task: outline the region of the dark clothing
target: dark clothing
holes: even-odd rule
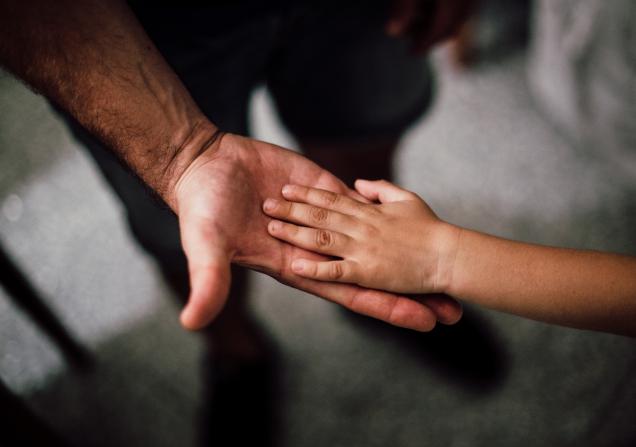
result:
[[[203,112],[223,131],[248,135],[248,104],[253,88],[264,82],[271,93],[281,118],[292,134],[299,139],[336,141],[399,136],[429,105],[431,94],[431,77],[426,60],[409,54],[406,42],[386,37],[384,30],[386,1],[342,2],[336,7],[334,2],[282,1],[273,2],[245,0],[229,2],[213,2],[210,6],[148,7],[133,2],[133,9],[160,51],[182,80]],[[133,233],[145,249],[154,255],[165,273],[182,278],[183,288],[187,287],[187,270],[179,239],[177,220],[169,210],[151,198],[142,182],[121,165],[115,156],[78,128],[77,134],[86,144],[101,170],[125,206]]]

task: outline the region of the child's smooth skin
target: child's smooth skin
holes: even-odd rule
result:
[[[267,199],[263,205],[264,212],[274,218],[267,229],[272,236],[309,250],[341,258],[322,262],[298,260],[291,266],[296,274],[314,279],[354,283],[367,287],[402,293],[444,293],[465,301],[530,318],[579,328],[600,330],[636,336],[636,257],[582,250],[561,249],[522,243],[503,239],[454,226],[439,219],[423,200],[415,194],[385,181],[357,180],[356,191],[373,203],[366,204],[347,197],[322,190],[287,184],[281,192],[285,200]]]

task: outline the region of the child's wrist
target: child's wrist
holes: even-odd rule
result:
[[[438,262],[433,286],[435,293],[449,294],[453,287],[453,279],[456,266],[456,261],[462,234],[464,230],[460,227],[445,222],[441,222],[440,226],[436,233],[438,252]]]

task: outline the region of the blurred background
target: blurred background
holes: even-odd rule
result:
[[[397,161],[398,182],[420,194],[444,220],[504,237],[545,244],[636,254],[636,9],[631,1],[574,0],[508,1],[484,0],[460,38],[435,50],[431,58],[436,71],[436,98],[431,110],[404,137]],[[96,362],[89,368],[73,368],[15,298],[0,288],[0,378],[8,390],[39,419],[73,445],[197,446],[197,423],[202,403],[200,371],[201,339],[179,328],[177,303],[149,258],[131,240],[120,205],[85,154],[45,101],[3,71],[0,75],[0,243],[78,343],[86,347]],[[636,342],[624,337],[555,327],[469,306],[465,321],[457,328],[440,328],[427,336],[395,335],[332,305],[254,273],[250,306],[279,348],[281,391],[276,398],[281,421],[279,445],[300,446],[571,446],[636,446]],[[250,109],[256,138],[292,148],[296,145],[277,120],[266,90],[255,91]]]

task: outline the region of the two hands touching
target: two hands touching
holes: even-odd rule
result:
[[[396,325],[421,331],[430,331],[436,323],[455,324],[463,314],[459,300],[528,318],[573,327],[636,335],[636,258],[616,254],[548,247],[506,240],[449,224],[440,219],[419,196],[387,182],[358,180],[353,191],[328,172],[299,154],[270,144],[231,134],[220,134],[215,138],[194,138],[211,144],[198,145],[165,198],[179,216],[183,247],[189,263],[191,294],[181,317],[184,327],[195,330],[208,324],[222,310],[230,285],[230,263],[236,263],[268,274],[283,283],[327,299],[356,312]],[[193,153],[187,147],[179,155]]]
[[[301,184],[337,195],[361,206],[365,196],[373,199],[373,193],[362,188],[363,195],[349,189],[338,179],[301,155],[274,145],[231,134],[222,134],[201,152],[196,155],[179,176],[167,200],[179,216],[183,248],[188,259],[191,287],[190,297],[181,317],[184,326],[191,329],[202,328],[220,312],[225,302],[230,284],[230,263],[236,263],[265,273],[284,283],[337,303],[351,310],[400,326],[422,331],[431,330],[437,322],[452,324],[461,317],[461,306],[454,300],[438,293],[432,288],[425,291],[432,294],[418,298],[408,297],[376,289],[388,289],[381,282],[320,280],[292,269],[300,262],[320,262],[329,260],[325,251],[303,244],[290,244],[267,234],[271,219],[262,212],[262,204],[267,198],[276,197],[281,200],[280,191],[286,184]],[[394,288],[398,292],[408,292],[411,288]]]
[[[189,263],[191,293],[181,317],[184,326],[195,330],[208,324],[224,306],[230,283],[230,262],[267,273],[282,282],[330,300],[352,310],[400,326],[427,332],[438,322],[453,323],[461,317],[461,305],[451,297],[542,321],[636,336],[636,258],[632,256],[539,246],[506,240],[443,223],[416,195],[382,182],[357,182],[357,191],[349,190],[340,180],[302,156],[273,145],[218,131],[206,118],[170,66],[166,63],[125,1],[101,2],[97,0],[52,2],[33,0],[22,2],[0,2],[0,64],[57,104],[116,153],[148,186],[155,190],[179,217],[182,242]],[[471,2],[466,0],[396,0],[386,28],[389,34],[409,38],[418,52],[455,31]],[[427,294],[418,298],[401,295],[408,293]],[[280,195],[284,185],[295,185]]]
[[[285,184],[300,184],[326,190],[364,201],[363,197],[348,188],[339,180],[304,157],[276,146],[230,134],[221,134],[201,111],[181,81],[155,46],[126,2],[122,0],[103,2],[97,0],[49,2],[45,0],[30,0],[23,2],[0,2],[0,64],[65,110],[116,154],[178,214],[184,250],[188,259],[191,284],[189,301],[181,316],[183,326],[192,329],[201,328],[211,321],[224,306],[230,283],[230,263],[237,263],[266,273],[287,284],[338,303],[350,309],[397,325],[425,331],[431,329],[437,321],[451,324],[461,317],[461,308],[456,301],[439,294],[414,299],[353,284],[318,281],[292,272],[291,265],[297,259],[328,260],[325,256],[282,242],[267,233],[269,220],[260,207],[267,197],[279,197]],[[409,1],[395,0],[396,7],[387,25],[389,34],[407,36],[420,28],[421,6],[435,3],[433,40],[450,28],[452,8],[445,6],[448,2],[421,0]],[[45,37],[55,35],[54,41]]]
[[[355,188],[366,201],[307,186],[287,185],[282,188],[283,199],[268,198],[263,205],[264,212],[272,218],[267,229],[272,236],[304,249],[330,256],[330,260],[297,259],[290,265],[294,273],[308,279],[341,282],[399,293],[442,294],[475,304],[537,320],[584,329],[592,329],[636,336],[636,258],[617,254],[549,247],[507,240],[452,225],[440,220],[422,199],[415,194],[385,181],[357,180]]]
[[[236,263],[266,273],[284,283],[337,303],[354,311],[400,326],[422,331],[430,331],[437,322],[452,324],[460,319],[462,311],[458,302],[442,294],[443,287],[438,286],[416,291],[428,295],[416,298],[383,291],[388,290],[399,293],[416,292],[415,288],[393,287],[402,280],[398,274],[390,283],[359,281],[325,281],[292,270],[292,264],[301,260],[318,262],[328,260],[325,251],[272,238],[267,231],[269,220],[262,212],[261,205],[267,197],[280,197],[281,188],[287,184],[299,184],[340,194],[357,202],[365,201],[364,196],[349,189],[337,178],[302,156],[276,146],[231,134],[225,134],[200,153],[189,165],[175,186],[173,198],[164,198],[179,216],[183,247],[189,262],[191,293],[181,318],[184,327],[195,329],[205,326],[219,313],[225,302],[230,283],[230,263]],[[467,0],[430,1],[426,0],[394,0],[386,26],[387,33],[395,37],[409,39],[415,52],[421,53],[454,33],[467,16],[472,2]]]
[[[357,204],[376,199],[362,188],[357,193],[349,189],[337,178],[302,156],[276,146],[226,133],[202,152],[190,165],[176,185],[173,201],[166,199],[179,216],[183,247],[189,262],[191,293],[181,318],[183,326],[196,330],[208,323],[222,310],[230,284],[230,262],[236,263],[266,273],[284,283],[335,302],[354,311],[400,326],[422,331],[430,331],[437,322],[452,324],[460,319],[462,311],[458,302],[443,294],[444,286],[440,283],[428,284],[430,272],[422,272],[420,280],[425,287],[413,287],[405,282],[405,272],[392,275],[380,267],[374,268],[385,273],[374,281],[361,280],[347,275],[333,280],[292,270],[302,261],[312,262],[328,261],[329,251],[282,238],[274,239],[267,232],[269,220],[260,209],[266,197],[280,197],[281,188],[287,184],[299,184],[339,194]],[[425,0],[393,0],[385,31],[391,36],[409,39],[414,52],[421,53],[456,32],[471,10],[472,0],[429,1]],[[398,293],[427,293],[421,297],[407,297],[380,290],[388,290]],[[414,263],[408,267],[413,273],[420,268],[420,264]],[[385,265],[377,256],[374,260],[379,267]]]
[[[319,261],[299,258],[292,263],[292,270],[300,276],[325,281],[334,281],[358,284],[362,286],[402,293],[447,293],[452,273],[460,230],[439,220],[430,208],[416,195],[385,181],[357,180],[355,188],[369,203],[364,203],[349,197],[318,189],[295,185],[287,185],[281,190],[285,200],[267,199],[263,206],[264,212],[275,219],[268,224],[268,231],[272,236],[304,249],[338,258],[338,260]]]

